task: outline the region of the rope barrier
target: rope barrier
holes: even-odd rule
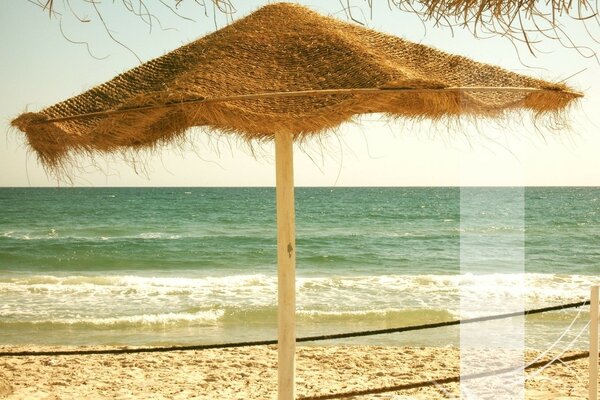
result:
[[[304,342],[330,340],[384,334],[399,333],[411,331],[430,329],[451,326],[481,322],[536,314],[572,308],[576,308],[591,304],[590,301],[586,301],[547,307],[516,312],[458,320],[449,321],[394,328],[390,328],[377,330],[370,330],[347,333],[314,336],[310,337],[298,338],[296,342]]]
[[[474,323],[524,316],[585,306],[590,304],[590,300],[583,301],[529,310],[465,319],[393,328],[360,331],[336,334],[312,336],[297,338],[296,342],[300,343],[377,335],[385,334],[398,333]],[[102,349],[78,350],[41,351],[0,352],[0,357],[47,356],[89,355],[147,353],[169,352],[176,351],[199,351],[203,350],[263,346],[277,344],[277,340],[263,340],[259,341],[235,342],[226,343],[198,345],[139,348]]]
[[[482,378],[495,375],[499,375],[513,371],[523,367],[507,367],[501,369],[473,374],[458,376],[448,377],[435,380],[430,380],[377,388],[351,391],[340,393],[301,397],[297,400],[328,400],[352,397],[393,392],[424,387],[434,386],[451,383],[456,383],[462,380],[469,380]],[[560,362],[568,362],[590,357],[588,352],[582,352],[555,360],[535,362],[526,366],[525,369],[529,369],[542,367],[548,364],[554,364]]]

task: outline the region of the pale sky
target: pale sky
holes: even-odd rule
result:
[[[587,185],[600,186],[600,67],[595,59],[588,59],[555,43],[545,43],[537,57],[528,56],[525,46],[518,46],[519,51],[506,39],[475,39],[467,32],[456,31],[453,38],[449,30],[424,26],[415,16],[387,9],[383,1],[374,10],[372,19],[355,9],[355,14],[371,28],[536,77],[557,81],[584,70],[566,81],[573,87],[585,92],[585,98],[569,114],[572,124],[570,132],[541,134],[528,122],[515,121],[511,126],[495,126],[483,123],[476,129],[467,123],[451,131],[426,124],[390,124],[368,115],[358,124],[342,126],[336,133],[295,152],[296,186],[356,186]],[[140,63],[132,53],[108,37],[91,8],[75,10],[80,17],[91,22],[77,22],[68,11],[63,14],[62,31],[72,41],[87,42],[91,53],[102,60],[91,57],[85,45],[68,42],[61,33],[59,21],[25,0],[4,2],[0,18],[0,123],[6,135],[0,147],[0,186],[58,186],[56,180],[46,174],[33,153],[28,152],[22,134],[9,129],[10,121],[25,110],[36,111],[89,89]],[[200,131],[190,135],[195,149],[168,149],[145,157],[146,173],[137,173],[131,166],[109,157],[96,160],[101,172],[86,162],[84,170],[74,173],[74,186],[274,186],[274,165],[271,145],[259,148],[256,157],[234,138],[210,139]],[[121,1],[106,9],[105,18],[113,36],[132,50],[146,62],[216,29],[212,16],[206,17],[196,6],[193,22],[174,17],[167,9],[155,8],[164,30],[155,22],[151,33],[139,19],[110,11],[121,7]],[[318,12],[344,18],[339,1],[302,1]],[[239,18],[258,8],[265,1],[237,1]],[[600,47],[584,34],[573,38],[591,46]],[[216,21],[220,27],[225,23],[222,17]]]

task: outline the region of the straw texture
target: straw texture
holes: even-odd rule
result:
[[[12,122],[13,126],[26,133],[29,143],[46,167],[57,170],[70,156],[149,147],[179,139],[188,128],[195,126],[236,134],[247,140],[271,140],[276,132],[288,132],[297,139],[326,131],[360,114],[383,113],[394,118],[437,118],[464,115],[483,117],[500,117],[515,109],[529,109],[536,113],[558,113],[580,94],[569,91],[564,84],[555,84],[517,74],[344,22],[322,16],[298,5],[279,3],[266,6],[236,23],[122,74],[82,94],[35,113],[24,113]],[[416,90],[383,90],[364,93],[335,93],[220,101],[200,101],[238,95],[313,90],[370,88],[389,89],[407,88]],[[50,119],[121,109],[133,109],[126,112],[90,116],[59,122],[46,122]],[[447,90],[455,87],[492,87],[492,90]],[[510,87],[541,89],[537,91],[503,90]],[[172,105],[191,100],[195,103]],[[134,108],[156,106],[142,110]]]

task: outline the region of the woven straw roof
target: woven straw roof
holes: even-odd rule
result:
[[[341,21],[323,16],[297,5],[280,3],[266,6],[229,26],[124,73],[82,94],[35,113],[24,113],[11,124],[26,133],[29,143],[46,167],[57,168],[71,155],[131,149],[142,149],[177,139],[193,126],[233,133],[250,140],[271,139],[276,132],[287,132],[299,138],[329,130],[357,115],[376,112],[403,118],[437,118],[461,115],[499,117],[513,109],[528,109],[538,113],[557,113],[580,95],[569,90],[566,86],[524,76]]]

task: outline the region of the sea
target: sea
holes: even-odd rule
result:
[[[185,345],[275,339],[277,334],[277,292],[275,188],[167,188],[0,188],[0,345]],[[400,327],[576,302],[589,298],[589,286],[600,283],[600,188],[584,187],[470,188],[445,187],[391,188],[300,187],[295,189],[297,253],[297,335],[308,336]],[[562,347],[586,348],[588,307],[582,307],[517,318],[522,324],[526,348],[548,348],[560,341]],[[460,343],[460,327],[451,327],[346,339],[319,343],[430,346],[451,346]],[[479,315],[467,305],[482,304]],[[484,306],[488,304],[506,304],[505,309]]]

